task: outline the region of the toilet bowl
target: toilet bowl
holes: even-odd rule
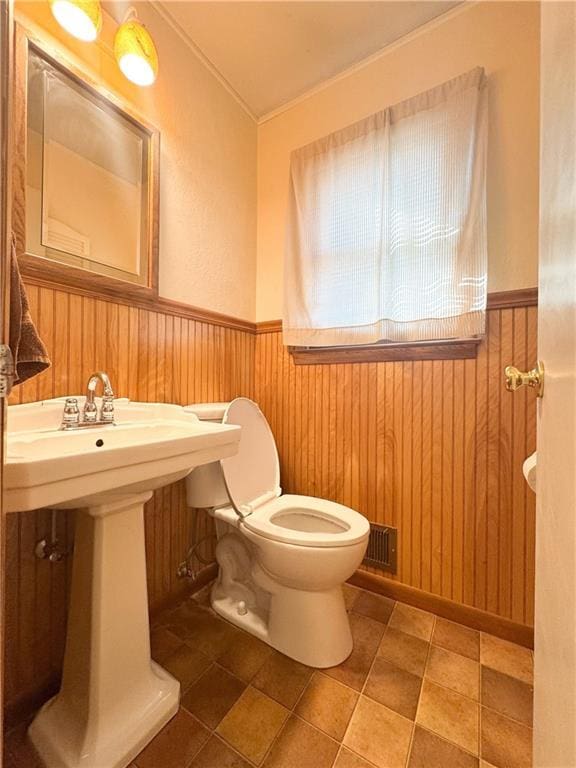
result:
[[[369,528],[367,519],[348,507],[320,498],[281,493],[278,453],[272,432],[257,404],[246,398],[239,398],[230,403],[190,405],[185,408],[203,419],[240,425],[242,429],[239,452],[235,456],[195,469],[186,479],[188,505],[198,508],[207,508],[216,521],[218,577],[211,594],[212,608],[225,618],[253,634],[285,654],[309,666],[324,668],[340,664],[352,651],[352,639],[341,587],[361,563],[367,547]]]

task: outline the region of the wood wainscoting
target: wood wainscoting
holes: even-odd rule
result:
[[[238,395],[253,396],[254,350],[255,337],[252,324],[242,331],[240,321],[227,322],[225,317],[216,315],[213,322],[192,319],[190,307],[179,315],[179,306],[160,301],[165,313],[33,284],[27,285],[32,314],[54,364],[50,370],[14,389],[11,404],[83,392],[89,375],[96,370],[108,371],[117,397],[129,397],[134,400],[186,403],[228,400]],[[48,697],[58,684],[64,647],[71,557],[54,564],[34,557],[35,543],[50,534],[51,512],[44,510],[33,513],[12,514],[6,517],[6,606],[5,693],[7,719],[14,720]],[[213,552],[212,521],[204,511],[187,509],[184,481],[156,491],[145,512],[149,602],[153,612],[191,589],[190,580],[177,578],[176,570],[191,544],[206,538],[200,552],[208,560]],[[73,513],[60,511],[58,515],[58,535],[69,552],[73,543]]]
[[[458,619],[485,620],[485,612],[529,628],[533,621],[534,543],[534,497],[522,478],[521,463],[535,448],[535,399],[532,391],[505,392],[502,368],[512,362],[521,368],[531,367],[537,357],[535,292],[501,295],[488,314],[488,334],[475,359],[308,365],[296,365],[282,343],[279,323],[251,324],[160,299],[153,309],[143,302],[137,305],[27,280],[32,313],[53,360],[53,368],[14,390],[12,404],[83,392],[89,374],[100,368],[109,372],[118,397],[180,403],[227,400],[241,394],[257,399],[270,422],[280,451],[283,490],[334,499],[359,510],[371,520],[399,527],[398,573],[382,587],[381,579],[369,582],[374,590],[405,587],[401,598],[425,606],[426,595],[439,597],[449,614],[457,604],[473,608]],[[71,558],[53,564],[34,558],[35,543],[50,533],[49,511],[7,516],[6,651],[5,686],[8,719],[13,720],[47,698],[58,684],[64,645]],[[145,513],[149,600],[153,612],[192,588],[189,581],[177,579],[176,568],[191,544],[203,539],[202,555],[210,559],[212,523],[204,511],[187,509],[183,481],[156,492]],[[74,513],[59,512],[57,533],[67,549],[72,549]]]
[[[534,392],[524,389],[511,394],[504,389],[503,369],[509,362],[527,371],[536,362],[536,304],[534,291],[496,295],[489,306],[487,334],[475,359],[298,365],[282,343],[280,330],[271,323],[259,327],[256,345],[255,396],[272,427],[280,451],[283,491],[329,498],[352,507],[374,522],[398,527],[398,572],[388,577],[398,583],[529,627],[534,621],[534,534],[535,496],[523,480],[522,463],[535,449],[536,405]]]

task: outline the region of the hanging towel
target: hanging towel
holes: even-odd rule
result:
[[[21,383],[47,369],[51,364],[46,348],[39,336],[30,314],[27,294],[20,274],[16,252],[15,241],[12,237],[10,277],[10,321],[9,344],[13,356],[15,371],[15,384]]]

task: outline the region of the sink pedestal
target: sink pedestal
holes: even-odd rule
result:
[[[178,710],[180,686],[176,680],[151,660],[146,574],[143,507],[152,492],[127,495],[106,494],[101,502],[77,513],[71,597],[62,684],[60,692],[42,708],[30,727],[29,735],[48,768],[125,768]]]

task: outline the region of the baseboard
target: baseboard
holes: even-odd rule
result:
[[[348,581],[353,585],[391,598],[430,612],[447,619],[496,636],[529,648],[534,648],[534,627],[523,625],[485,611],[453,601],[363,570],[358,570]]]
[[[199,591],[208,584],[215,579],[218,573],[218,567],[217,563],[212,563],[201,570],[192,581],[184,580],[182,589],[150,607],[150,616],[152,623],[158,615],[163,612],[177,606],[186,597]]]

